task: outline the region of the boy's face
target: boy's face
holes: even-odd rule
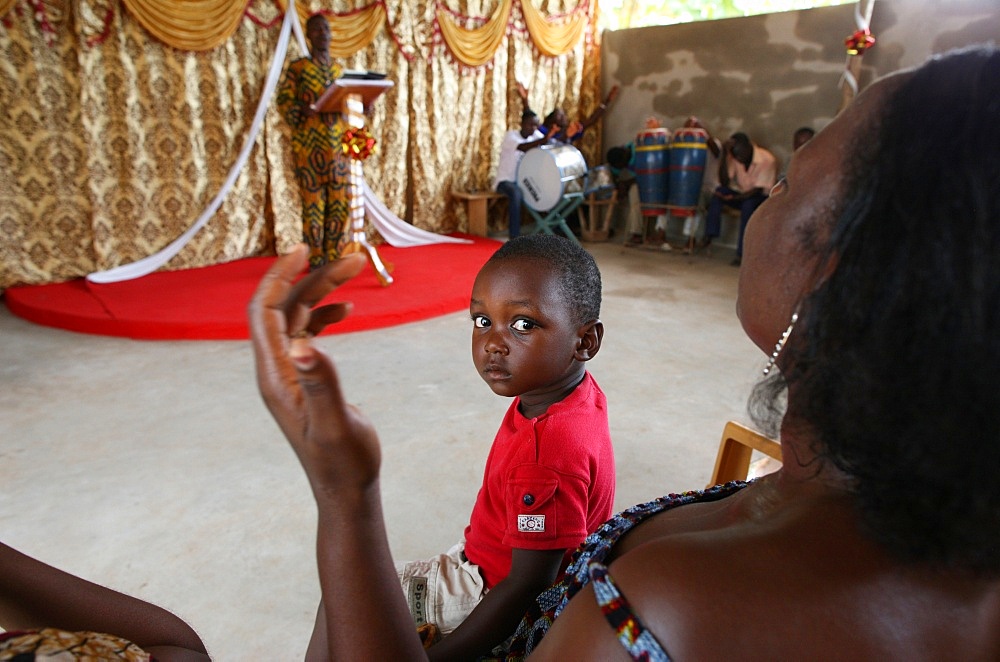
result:
[[[516,258],[487,264],[478,275],[473,288],[470,310],[473,323],[472,344],[473,361],[480,375],[496,394],[510,397],[519,396],[539,402],[551,393],[553,402],[560,400],[567,386],[574,385],[582,378],[583,364],[576,357],[583,326],[574,321],[570,305],[560,291],[558,278],[551,267],[540,261]]]

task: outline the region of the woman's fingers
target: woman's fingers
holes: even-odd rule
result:
[[[338,303],[320,307],[314,314],[311,308],[333,289],[358,273],[364,267],[364,256],[352,255],[313,272],[296,282],[306,265],[308,250],[304,243],[296,246],[287,254],[278,258],[262,279],[248,309],[249,326],[257,370],[258,385],[268,405],[278,417],[280,409],[283,415],[295,415],[298,374],[291,362],[309,362],[313,352],[307,336],[317,334],[325,326],[344,318],[350,310],[350,304]],[[291,339],[298,341],[296,351],[292,351]],[[278,420],[284,426],[288,421]]]
[[[303,245],[298,245],[287,254],[278,258],[262,279],[248,307],[248,320],[251,339],[258,371],[258,379],[263,390],[265,379],[280,371],[276,364],[279,358],[284,356],[287,347],[288,329],[285,311],[285,303],[294,281],[304,268],[307,260],[307,248]]]
[[[284,307],[289,335],[293,336],[308,329],[313,307],[331,291],[359,273],[365,264],[365,257],[357,253],[345,257],[312,272],[295,284],[287,295]]]
[[[340,321],[348,316],[353,306],[350,302],[337,302],[337,303],[321,306],[312,310],[306,329],[309,335],[313,336],[317,336],[325,327]]]

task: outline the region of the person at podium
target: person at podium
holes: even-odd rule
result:
[[[323,14],[313,14],[306,23],[306,37],[310,45],[310,55],[291,62],[284,75],[277,94],[278,108],[290,127],[295,173],[302,200],[303,240],[310,246],[309,265],[313,270],[340,257],[346,241],[349,204],[348,180],[350,164],[342,152],[341,139],[346,126],[340,114],[316,110],[315,103],[342,73],[341,67],[332,61],[329,52],[331,37],[329,23]]]

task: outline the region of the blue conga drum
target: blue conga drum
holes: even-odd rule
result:
[[[637,135],[635,143],[635,159],[634,168],[640,201],[645,208],[641,212],[646,216],[656,216],[664,213],[668,198],[668,176],[670,141],[670,131],[665,128],[657,128],[643,130]],[[660,208],[646,207],[646,205],[659,206]]]
[[[673,214],[678,216],[693,215],[697,212],[707,159],[707,147],[708,135],[705,130],[698,128],[681,128],[674,132],[669,155],[669,188],[668,203]]]

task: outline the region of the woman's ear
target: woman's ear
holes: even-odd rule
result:
[[[600,349],[603,337],[604,330],[603,323],[598,319],[587,323],[581,327],[578,333],[579,338],[576,351],[574,355],[575,359],[582,362],[592,359]]]

